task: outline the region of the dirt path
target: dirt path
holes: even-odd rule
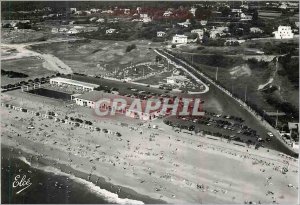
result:
[[[58,58],[52,55],[48,54],[42,54],[28,49],[27,46],[42,44],[52,43],[57,42],[62,42],[78,40],[79,39],[59,39],[57,40],[52,40],[45,42],[38,42],[19,44],[1,44],[1,47],[18,50],[16,51],[18,52],[12,55],[4,56],[1,57],[1,60],[9,60],[27,57],[34,57],[32,56],[38,57],[44,60],[43,67],[49,70],[50,70],[65,74],[69,74],[73,72],[71,68]]]

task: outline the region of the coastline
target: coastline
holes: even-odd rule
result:
[[[36,154],[28,152],[30,150],[26,150],[26,148],[20,147],[16,148],[11,145],[1,143],[1,150],[6,149],[11,152],[17,157],[15,158],[25,157],[28,165],[35,169],[41,170],[45,172],[50,172],[60,176],[60,173],[55,173],[56,169],[63,173],[67,175],[71,175],[76,178],[84,180],[91,183],[96,186],[107,191],[117,195],[120,201],[124,201],[124,204],[130,203],[133,204],[143,204],[139,202],[142,202],[145,204],[164,204],[168,202],[161,200],[152,198],[148,196],[140,194],[134,190],[120,185],[116,185],[112,183],[107,181],[103,176],[99,176],[95,174],[90,174],[81,170],[77,170],[68,165],[64,163],[59,163],[52,159],[41,157]],[[112,201],[115,199],[107,199],[108,196],[100,196],[105,198],[111,203],[119,203],[116,201]],[[53,167],[54,169],[45,170],[46,167]],[[30,166],[28,163],[30,160]],[[96,191],[90,190],[92,192]]]

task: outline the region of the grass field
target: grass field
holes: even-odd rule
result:
[[[26,74],[29,77],[25,78],[9,78],[5,76],[1,76],[1,85],[5,85],[10,83],[14,83],[27,80],[29,79],[33,79],[38,77],[47,76],[54,74],[56,73],[48,70],[42,67],[43,62],[42,60],[36,57],[25,57],[27,58],[23,58],[11,60],[7,60],[1,61],[1,69],[8,71],[13,71]]]
[[[74,43],[56,43],[46,46],[42,45],[32,46],[32,49],[38,52],[52,54],[60,59],[72,68],[73,72],[81,73],[89,75],[103,75],[115,72],[116,70],[140,63],[147,62],[155,62],[156,54],[150,49],[154,45],[148,41],[132,41],[128,42],[122,41],[114,42],[116,41],[103,41],[93,40],[89,43],[82,43],[78,42]],[[136,49],[131,50],[130,52],[126,52],[126,47],[133,44],[136,44]]]

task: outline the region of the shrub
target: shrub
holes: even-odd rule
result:
[[[134,44],[127,46],[126,51],[126,52],[130,52],[131,50],[136,49],[136,45]]]

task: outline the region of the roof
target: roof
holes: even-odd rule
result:
[[[186,38],[188,37],[185,35],[181,35],[177,34],[174,36],[173,37]]]
[[[110,99],[111,101],[115,99],[124,99],[127,103],[127,107],[129,107],[134,101],[135,100],[140,100],[142,108],[143,109],[144,109],[147,103],[147,101],[151,101],[155,102],[159,99],[155,99],[141,100],[137,98],[127,97],[115,94],[110,93],[106,93],[102,91],[97,91],[93,90],[95,91],[88,92],[78,96],[73,96],[78,99],[87,100],[87,101],[96,102],[102,99]]]
[[[295,123],[289,122],[288,123],[289,130],[294,129],[298,129],[299,127],[299,123]]]
[[[70,84],[78,86],[81,86],[95,88],[100,86],[96,84],[94,84],[88,83],[80,81],[70,79],[66,78],[58,77],[54,77],[56,78],[51,78],[50,81],[53,80],[58,82]]]

